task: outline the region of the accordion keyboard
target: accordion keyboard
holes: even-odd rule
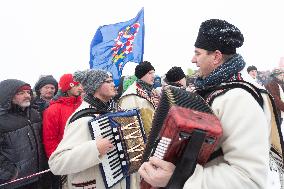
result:
[[[122,161],[120,160],[124,158],[124,154],[119,154],[119,149],[123,150],[122,149],[121,143],[117,140],[120,139],[115,135],[113,134],[117,133],[117,128],[111,128],[109,121],[107,117],[106,117],[101,120],[96,120],[91,123],[91,124],[93,128],[95,138],[101,136],[104,138],[108,138],[113,144],[117,146],[117,148],[113,148],[113,150],[109,152],[101,158],[103,168],[107,183],[108,187],[113,185],[123,178],[123,176],[122,165],[125,164],[125,161],[120,162]]]
[[[156,149],[155,150],[154,156],[159,158],[160,159],[164,159],[164,157],[171,142],[171,139],[170,138],[162,137],[159,142]]]
[[[99,137],[107,138],[111,141],[114,146],[112,150],[105,155],[101,157],[101,161],[100,168],[104,182],[106,188],[110,188],[120,181],[138,170],[141,164],[142,160],[142,155],[144,150],[146,137],[139,111],[136,109],[124,111],[112,112],[97,117],[89,121],[89,125],[92,139]]]

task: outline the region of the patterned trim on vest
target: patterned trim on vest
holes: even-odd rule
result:
[[[156,109],[158,105],[158,100],[159,100],[153,92],[151,92],[151,96],[148,95],[146,91],[141,88],[141,87],[137,82],[136,85],[136,89],[137,95],[145,99],[151,103],[153,105],[154,109]]]

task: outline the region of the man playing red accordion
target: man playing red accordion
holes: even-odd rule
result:
[[[255,189],[266,188],[269,162],[269,153],[270,143],[269,138],[271,126],[270,122],[272,115],[268,105],[270,101],[265,97],[258,101],[257,96],[252,92],[250,93],[251,88],[256,89],[248,83],[240,84],[242,81],[240,71],[244,69],[245,63],[241,55],[236,53],[236,48],[241,47],[243,43],[244,38],[240,30],[233,25],[223,20],[212,19],[206,21],[201,24],[195,46],[194,54],[192,61],[199,69],[199,76],[195,82],[196,92],[204,98],[210,105],[215,114],[220,120],[223,130],[223,135],[217,145],[216,150],[220,149],[222,152],[218,156],[207,162],[204,166],[197,164],[193,173],[184,184],[183,189],[237,189],[244,188]],[[150,184],[154,187],[166,187],[175,169],[175,165],[155,157],[151,157],[148,162],[143,163],[139,170],[140,175]],[[233,87],[229,90],[226,88],[219,87],[231,82],[235,82],[237,87]],[[283,143],[279,149],[283,148]],[[241,84],[244,88],[239,87]]]

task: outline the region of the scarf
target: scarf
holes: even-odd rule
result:
[[[241,80],[239,72],[245,67],[245,63],[246,64],[241,55],[237,54],[235,54],[235,55],[215,69],[208,77],[204,78],[198,77],[195,82],[195,84],[196,88],[205,89],[205,88],[217,86],[224,82],[232,80],[236,80],[240,79]]]
[[[138,79],[137,82],[146,93],[150,96],[152,94],[152,90],[154,89],[153,85],[151,85],[147,83],[140,79]]]
[[[110,112],[113,110],[113,107],[111,106],[112,102],[111,100],[107,102],[104,102],[97,98],[96,98],[92,95],[87,95],[84,97],[84,101],[86,101],[88,103],[92,106],[99,111],[103,113]]]
[[[137,95],[141,97],[142,98],[146,99],[148,101],[153,105],[154,109],[157,108],[158,102],[158,97],[153,91],[153,85],[151,85],[139,79],[138,81],[137,79],[136,85],[136,89]]]

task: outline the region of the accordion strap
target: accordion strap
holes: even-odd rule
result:
[[[95,114],[101,114],[106,112],[98,111],[97,109],[93,108],[86,108],[84,109],[83,109],[75,113],[70,119],[68,124],[69,124],[83,117],[91,116],[92,117],[96,117]]]
[[[206,136],[206,132],[197,129],[193,131],[192,135],[189,140],[190,140],[186,146],[183,154],[181,159],[180,160],[177,164],[173,174],[167,186],[165,187],[168,189],[182,189],[184,184],[186,181],[193,173],[197,163],[197,159],[203,143]]]
[[[220,156],[223,156],[224,154],[222,149],[220,146],[220,148],[212,153],[209,158],[207,162],[208,162]]]

